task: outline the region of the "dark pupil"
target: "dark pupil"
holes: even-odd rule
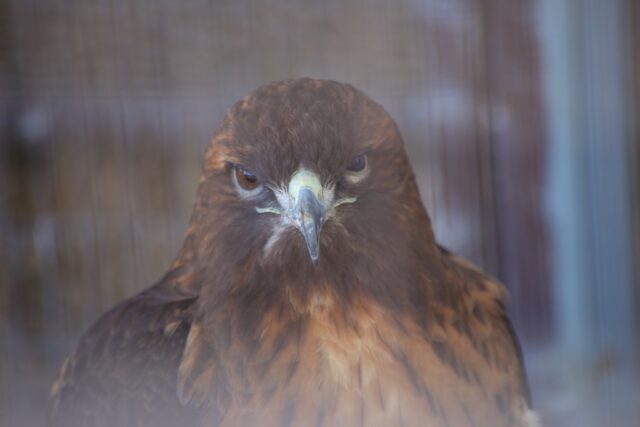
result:
[[[243,176],[246,181],[250,183],[255,183],[257,180],[256,176],[252,173],[246,170],[243,170]]]
[[[362,171],[365,167],[366,162],[365,160],[365,156],[362,154],[354,158],[348,168],[348,170],[354,172],[358,172]]]

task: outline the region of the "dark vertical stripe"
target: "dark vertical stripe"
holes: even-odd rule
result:
[[[316,424],[315,422],[316,427],[321,427],[324,425],[324,421],[326,416],[326,410],[324,407],[320,406],[317,410],[316,415]]]
[[[286,403],[282,411],[281,416],[281,421],[280,425],[283,427],[290,427],[292,422],[295,411],[298,402],[294,399],[289,399]]]
[[[380,382],[380,381],[379,377],[377,381],[378,387],[378,394],[380,402],[381,407],[384,412],[385,410],[385,401]]]
[[[424,387],[424,393],[427,400],[429,406],[431,410],[434,414],[437,413],[436,403],[434,398],[431,392],[428,388]]]
[[[299,362],[297,358],[297,357],[293,360],[288,363],[287,368],[285,380],[285,386],[288,385],[297,369]]]
[[[469,427],[476,427],[476,424],[474,418],[473,418],[465,404],[462,402],[460,402],[461,407],[464,414],[467,419],[468,423],[469,423]]]

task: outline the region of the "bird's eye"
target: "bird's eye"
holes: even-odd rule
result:
[[[347,167],[347,170],[345,176],[346,181],[352,184],[356,184],[365,179],[369,172],[369,168],[367,160],[367,156],[364,154],[360,154],[352,159],[350,163]]]
[[[347,169],[350,172],[362,172],[366,167],[366,156],[365,154],[361,154],[352,159],[352,160]]]
[[[232,171],[232,179],[238,192],[244,197],[249,197],[254,196],[261,192],[262,186],[256,175],[248,169],[238,165],[234,165]]]
[[[238,184],[242,189],[249,191],[253,190],[258,187],[259,183],[257,178],[251,171],[238,166],[235,166],[235,173]]]

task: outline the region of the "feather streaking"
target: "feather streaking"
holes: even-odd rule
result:
[[[86,332],[64,364],[51,390],[50,407],[52,426],[354,426],[404,426],[459,427],[534,426],[520,350],[505,310],[506,290],[501,284],[437,245],[398,128],[384,109],[352,86],[330,81],[299,79],[267,84],[234,105],[225,116],[207,151],[192,218],[183,245],[169,272],[154,286],[108,311]]]

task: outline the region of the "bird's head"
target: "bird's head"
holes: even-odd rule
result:
[[[330,81],[298,79],[265,85],[235,104],[226,115],[207,152],[196,204],[183,255],[194,257],[220,271],[230,266],[244,271],[260,269],[262,276],[284,271],[301,281],[345,273],[346,267],[358,274],[358,265],[363,264],[361,275],[369,275],[398,257],[410,258],[420,251],[412,241],[429,242],[433,240],[428,218],[423,208],[398,129],[384,109],[352,86]]]

